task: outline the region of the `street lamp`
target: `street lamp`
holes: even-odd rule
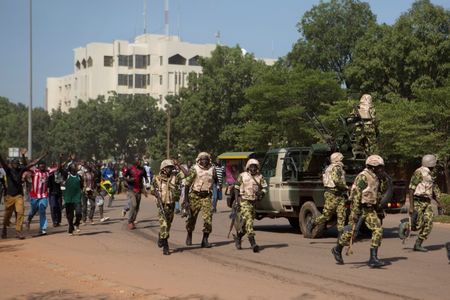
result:
[[[32,43],[32,0],[29,0],[29,48],[30,46],[29,53],[29,66],[30,70],[29,79],[29,97],[28,118],[28,156],[30,160],[32,157],[32,107],[33,103],[32,94]]]

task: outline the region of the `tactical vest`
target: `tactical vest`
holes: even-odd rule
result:
[[[176,187],[176,178],[175,176],[171,176],[168,178],[164,178],[160,175],[156,177],[156,180],[161,197],[163,203],[168,204],[170,204],[174,202],[173,195],[174,190]]]
[[[419,171],[422,176],[422,180],[417,186],[414,192],[414,195],[417,196],[431,199],[433,195],[433,179],[430,172],[429,168],[425,167],[421,167],[416,170]]]
[[[337,164],[330,164],[326,169],[323,175],[323,181],[324,187],[330,188],[334,188],[337,186],[332,178],[332,174],[333,168],[337,168],[341,167]],[[342,172],[341,179],[342,182],[346,182],[344,172]]]
[[[192,190],[196,192],[204,192],[208,191],[208,192],[212,189],[213,179],[213,175],[214,167],[211,166],[209,169],[204,169],[199,166],[200,165],[195,165],[194,168],[196,172],[196,176],[192,185]]]
[[[361,203],[365,204],[369,204],[373,205],[377,204],[377,197],[379,186],[379,181],[377,177],[373,172],[366,168],[360,174],[364,174],[367,179],[367,186],[362,192]]]
[[[241,172],[242,182],[240,186],[240,196],[245,200],[251,201],[255,201],[256,199],[256,193],[260,191],[260,190],[262,175],[259,174],[252,177],[252,175],[248,172],[243,172],[242,174]]]

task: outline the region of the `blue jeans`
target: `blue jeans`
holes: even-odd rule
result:
[[[61,219],[62,213],[61,214],[62,199],[61,195],[55,194],[50,194],[49,197],[49,201],[51,213],[51,216],[53,225],[59,224],[61,223]]]
[[[39,211],[40,223],[40,230],[46,230],[48,226],[48,224],[46,216],[46,209],[48,205],[48,198],[32,198],[31,201],[31,209],[28,215],[28,223],[30,223],[35,214]]]
[[[222,190],[220,186],[214,184],[213,187],[213,209],[216,209],[217,207],[217,201],[222,199]]]

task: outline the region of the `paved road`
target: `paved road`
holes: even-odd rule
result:
[[[34,220],[29,237],[23,241],[9,239],[0,241],[0,299],[235,299],[450,299],[450,289],[448,278],[450,268],[444,248],[445,242],[450,241],[450,225],[436,223],[430,238],[424,245],[430,250],[427,254],[412,252],[414,237],[403,246],[395,231],[402,215],[388,215],[385,221],[384,240],[378,256],[390,264],[382,269],[369,269],[366,264],[369,254],[370,241],[366,239],[354,245],[354,255],[344,257],[346,264],[342,266],[336,265],[330,251],[336,240],[336,231],[328,230],[324,238],[313,240],[305,239],[289,226],[286,219],[267,219],[255,222],[256,238],[262,249],[261,253],[253,254],[246,239],[241,251],[236,250],[232,241],[226,238],[229,224],[228,211],[223,201],[213,220],[213,231],[210,240],[215,246],[210,249],[199,248],[202,222],[199,220],[192,247],[185,247],[184,219],[176,216],[170,240],[171,256],[163,256],[160,249],[155,246],[158,230],[155,207],[153,198],[144,198],[136,230],[130,232],[126,227],[126,221],[120,217],[121,207],[126,204],[122,195],[106,213],[112,219],[106,223],[83,226],[80,236],[70,236],[65,232],[68,227],[50,228],[48,236],[37,237],[38,218]]]

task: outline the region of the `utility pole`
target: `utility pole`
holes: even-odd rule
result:
[[[30,160],[32,157],[32,108],[33,104],[32,93],[32,42],[32,0],[29,0],[29,48],[30,46],[29,53],[29,97],[28,118],[28,156]]]
[[[166,156],[168,160],[170,157],[170,144],[171,126],[171,110],[170,106],[167,106],[167,139],[166,152]]]

